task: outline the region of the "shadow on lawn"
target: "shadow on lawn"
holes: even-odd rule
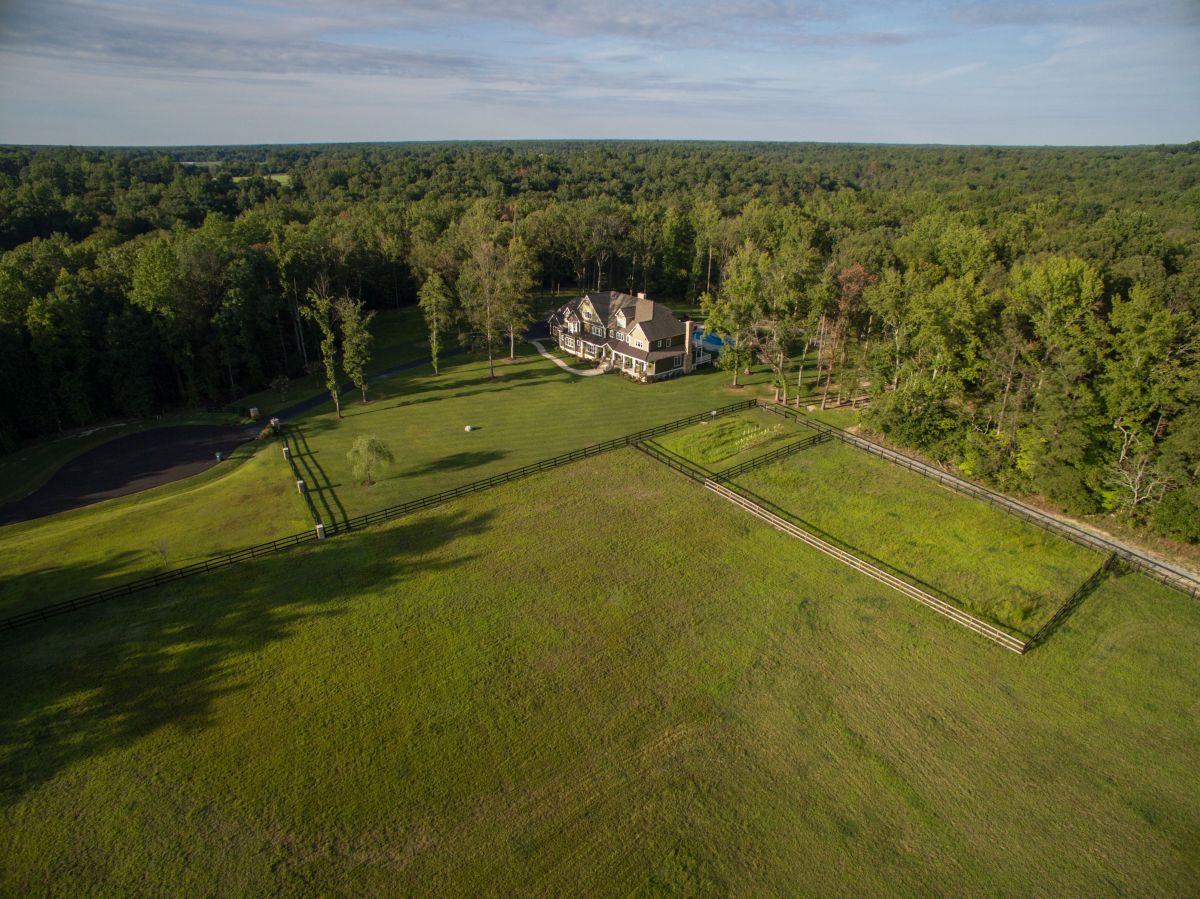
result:
[[[433,460],[422,466],[405,473],[405,477],[417,476],[446,471],[459,471],[484,465],[497,461],[508,455],[508,451],[500,450],[489,450],[485,451],[466,451],[452,454],[448,456]]]
[[[293,426],[291,430],[298,451],[292,455],[305,475],[307,492],[318,509],[322,522],[332,524],[346,521],[348,516],[344,507],[334,489],[336,485],[332,484],[317,458],[317,451],[312,450],[305,434],[301,428]]]
[[[179,563],[172,561],[163,564],[149,545],[145,551],[126,550],[108,555],[101,561],[66,565],[48,564],[34,570],[0,579],[0,619],[16,615],[53,603],[105,589],[135,578],[145,576]],[[5,640],[4,635],[0,634],[0,641]]]
[[[241,671],[243,658],[292,635],[307,623],[347,614],[361,593],[402,586],[414,561],[458,537],[486,530],[492,514],[469,515],[445,511],[381,530],[361,532],[108,603],[0,637],[0,801],[10,805],[76,763],[132,745],[146,735],[170,726],[186,733],[211,726],[215,701],[245,689],[254,675]],[[420,571],[452,569],[474,560],[462,554],[449,559],[420,559]],[[407,597],[395,591],[388,597],[403,606]]]

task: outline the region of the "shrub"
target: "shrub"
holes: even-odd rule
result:
[[[1150,522],[1155,530],[1165,535],[1190,543],[1200,543],[1200,488],[1173,490],[1165,495],[1153,512]]]

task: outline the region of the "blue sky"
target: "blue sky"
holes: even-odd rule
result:
[[[1200,139],[1200,3],[1195,0],[1081,0],[1077,2],[822,2],[818,0],[613,0],[579,3],[562,0],[357,0],[0,0],[0,142],[140,145],[504,138],[671,138],[987,144],[1117,144],[1183,142]]]

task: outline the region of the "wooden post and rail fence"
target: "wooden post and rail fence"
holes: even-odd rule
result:
[[[733,403],[576,450],[460,486],[325,526],[321,523],[307,490],[303,490],[316,529],[269,541],[166,571],[138,578],[121,585],[41,607],[0,620],[0,631],[15,629],[155,587],[255,559],[320,538],[372,526],[583,459],[625,447],[635,448],[682,474],[782,532],[929,607],[940,614],[1014,652],[1024,652],[1044,638],[1119,560],[1193,597],[1200,596],[1200,582],[1143,555],[984,488],[823,422],[815,421],[794,410],[754,399]],[[985,501],[1034,524],[1087,547],[1108,552],[1106,563],[1069,598],[1034,638],[1023,644],[1015,637],[791,522],[729,486],[735,477],[834,438],[933,479],[947,487]],[[755,407],[788,417],[815,434],[716,474],[645,441],[706,421]],[[284,431],[284,456],[298,482],[302,480]]]

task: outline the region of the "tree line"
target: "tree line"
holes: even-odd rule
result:
[[[1039,493],[1075,512],[1115,510],[1177,536],[1200,540],[1200,381],[1197,364],[1200,288],[1200,146],[1088,150],[580,142],[566,143],[94,150],[9,148],[0,156],[0,447],[108,418],[219,404],[282,377],[343,363],[322,359],[340,304],[357,303],[359,319],[376,309],[419,303],[430,326],[434,356],[460,331],[481,350],[513,345],[528,323],[531,288],[621,289],[702,307],[711,330],[729,338],[731,378],[752,364],[768,368],[780,401],[863,402],[867,423],[890,438],[1012,491]],[[314,312],[313,292],[329,301],[329,315]]]

